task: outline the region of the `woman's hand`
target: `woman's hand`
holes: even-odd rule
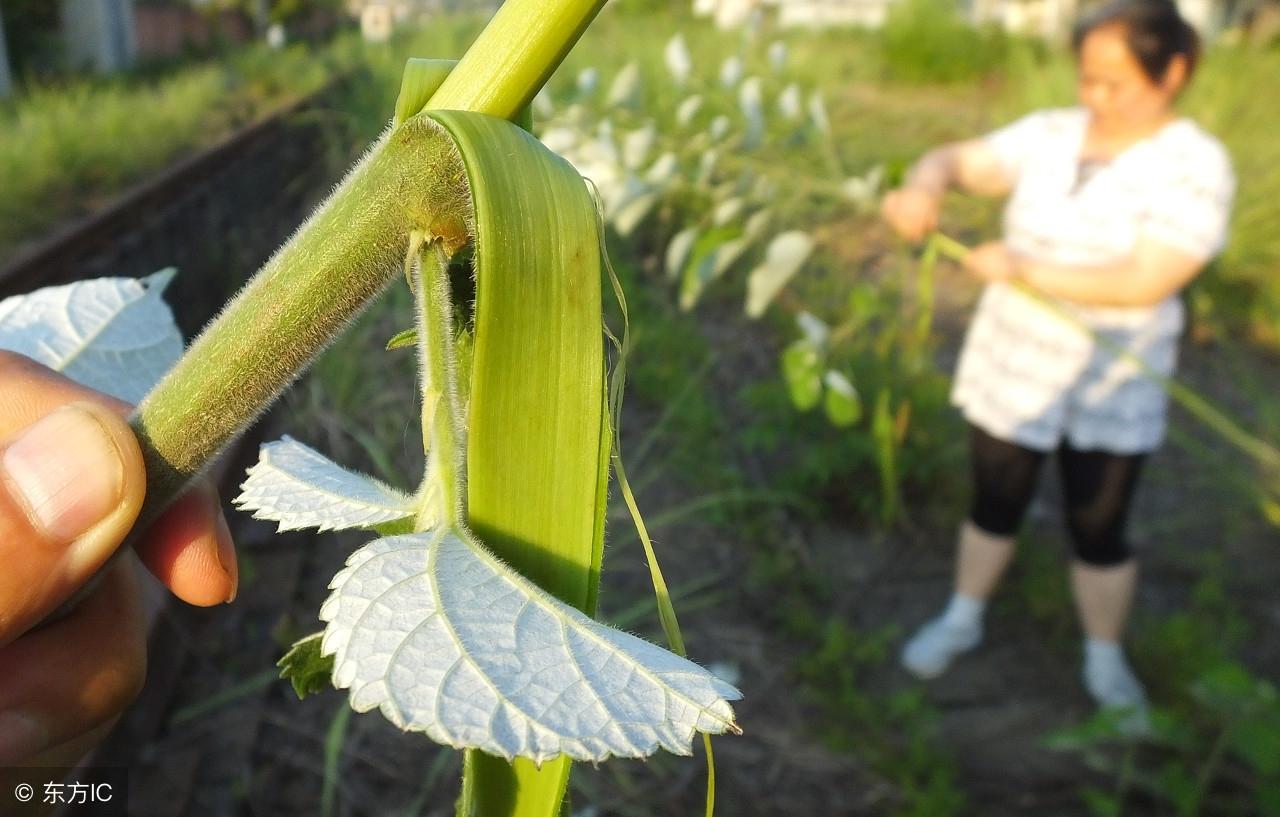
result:
[[[233,599],[238,581],[234,549],[213,488],[201,484],[163,515],[137,544],[136,553],[114,561],[92,592],[64,618],[32,629],[80,588],[117,549],[139,515],[145,489],[145,473],[139,445],[125,420],[129,406],[77,384],[24,357],[0,351],[0,765],[72,766],[104,735],[141,688],[146,666],[146,623],[139,594],[137,567],[139,559],[181,599],[204,607]]]
[[[881,210],[882,216],[899,235],[912,242],[920,242],[937,228],[941,204],[941,196],[933,191],[917,187],[905,187],[889,192],[883,199]]]
[[[963,259],[964,268],[978,278],[987,282],[1009,280],[1019,274],[1019,258],[1008,250],[1004,242],[995,241],[981,244],[970,251]]]

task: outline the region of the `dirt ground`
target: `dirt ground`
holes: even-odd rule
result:
[[[313,630],[328,579],[364,537],[348,534],[273,534],[272,526],[231,514],[247,570],[240,598],[227,609],[198,610],[169,606],[154,635],[152,668],[145,694],[102,750],[101,761],[130,767],[133,813],[145,817],[319,814],[326,761],[338,768],[335,815],[452,815],[458,784],[459,757],[419,736],[402,734],[376,714],[353,716],[339,745],[329,734],[345,704],[341,695],[331,691],[299,702],[285,683],[272,679],[282,643]],[[691,656],[703,664],[723,662],[737,671],[745,698],[737,708],[744,735],[715,741],[719,814],[740,817],[891,814],[902,801],[901,791],[853,754],[828,749],[824,709],[803,690],[795,669],[805,649],[778,626],[779,608],[795,599],[743,580],[758,542],[735,541],[731,532],[690,515],[654,530],[669,583],[677,589],[695,577],[716,578],[679,606]],[[1083,783],[1106,786],[1108,778],[1088,770],[1076,757],[1043,748],[1045,732],[1081,721],[1091,710],[1080,684],[1074,632],[1050,632],[1015,606],[996,603],[985,645],[923,691],[939,714],[936,741],[957,763],[959,784],[976,816],[1086,814],[1077,793]],[[1279,603],[1272,589],[1280,576],[1273,535],[1224,502],[1220,481],[1175,445],[1155,456],[1139,496],[1133,533],[1146,563],[1136,615],[1157,618],[1184,606],[1196,577],[1193,555],[1203,549],[1221,549],[1227,556],[1229,589],[1255,628],[1247,659],[1264,677],[1280,678]],[[892,623],[906,633],[943,604],[949,589],[951,522],[919,520],[893,535],[873,534],[850,518],[813,519],[779,509],[771,522],[772,547],[789,549],[799,568],[823,576],[835,590],[829,612],[864,632]],[[660,757],[647,762],[617,762],[575,770],[573,813],[587,817],[700,814],[704,796],[703,760]],[[776,378],[777,343],[725,312],[700,324],[717,357],[709,391],[723,396],[723,423],[741,422],[749,409],[733,398],[743,380]],[[606,620],[650,596],[647,574],[639,547],[621,512],[613,514],[601,606]],[[1183,356],[1185,376],[1228,404],[1242,400],[1221,377],[1213,346],[1188,346]],[[654,518],[695,496],[699,488],[668,474],[641,491],[640,503]],[[1053,484],[1047,479],[1033,525],[1036,547],[1059,542]],[[884,692],[916,684],[889,659],[862,677],[868,690]],[[625,440],[635,441],[654,420],[660,407],[631,399],[624,421]],[[731,453],[753,484],[768,488],[768,464],[744,447]],[[972,287],[946,290],[944,324],[959,327]],[[628,624],[634,632],[661,640],[655,615]],[[224,496],[232,496],[243,467],[233,467]],[[1136,802],[1126,814],[1155,813]]]

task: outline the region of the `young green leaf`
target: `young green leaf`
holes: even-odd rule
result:
[[[308,696],[330,688],[334,662],[332,657],[323,655],[320,647],[323,633],[315,633],[296,642],[276,664],[281,668],[280,677],[290,681],[299,699],[304,699]]]
[[[822,379],[825,386],[824,409],[829,421],[835,426],[841,428],[852,426],[858,422],[862,414],[861,402],[856,388],[843,374],[835,370],[829,370]]]
[[[713,228],[698,238],[691,251],[680,281],[679,307],[686,312],[695,306],[707,284],[721,275],[745,250],[750,241],[738,228],[725,226]]]
[[[388,352],[396,349],[413,347],[416,343],[416,329],[411,328],[400,332],[387,341],[385,348]]]
[[[802,339],[794,342],[784,350],[782,361],[784,374],[793,406],[802,411],[810,410],[820,401],[822,392],[822,355],[817,347],[807,340]]]
[[[335,657],[334,684],[350,690],[352,708],[363,712],[377,707],[400,728],[425,732],[437,742],[508,758],[527,757],[539,763],[561,754],[580,760],[599,761],[611,756],[644,757],[660,748],[687,756],[694,733],[737,731],[729,701],[740,698],[740,692],[702,668],[652,644],[599,623],[543,591],[499,561],[463,529],[441,529],[436,532],[380,539],[358,550],[330,585],[334,592],[322,607],[321,618],[327,622],[321,652]]]
[[[278,522],[280,531],[315,528],[321,531],[371,527],[411,517],[416,509],[414,498],[389,487],[371,478],[343,468],[309,447],[287,436],[282,440],[262,445],[258,463],[249,469],[241,493],[233,502],[239,509],[253,513],[254,518]]]
[[[184,341],[161,294],[175,273],[171,268],[142,279],[122,278],[103,278],[52,287],[0,300],[0,348],[21,353],[83,384],[134,404],[151,389],[182,354]]]

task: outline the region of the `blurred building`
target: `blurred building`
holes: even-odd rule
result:
[[[12,91],[12,83],[6,43],[4,35],[4,31],[2,15],[0,15],[0,99],[8,97]]]
[[[167,59],[177,57],[188,51],[202,51],[213,47],[217,42],[243,43],[253,39],[254,23],[243,13],[229,10],[220,12],[199,10],[183,5],[137,4],[134,10],[135,37],[139,59]]]
[[[362,18],[366,7],[382,7],[388,10],[393,20],[400,21],[423,18],[443,12],[479,9],[496,9],[502,0],[346,0],[345,7],[350,16],[357,19]]]
[[[974,22],[995,22],[1010,31],[1044,37],[1063,41],[1069,37],[1072,26],[1082,10],[1100,4],[1095,0],[970,0],[969,13]],[[1243,3],[1239,0],[1176,0],[1176,4],[1184,17],[1204,36],[1213,37],[1234,21]]]
[[[712,17],[722,29],[740,26],[750,19],[754,11],[762,7],[774,9],[779,23],[784,27],[821,28],[847,26],[878,28],[884,24],[893,5],[904,0],[693,0],[694,15]],[[1094,4],[1099,0],[957,0],[957,4],[975,24],[995,23],[1008,31],[1057,40],[1065,40],[1081,9]],[[1211,37],[1238,18],[1242,6],[1254,0],[1176,0],[1184,16],[1203,34]]]
[[[767,5],[776,6],[779,23],[785,27],[798,27],[821,28],[836,26],[852,26],[874,28],[882,26],[887,18],[889,9],[894,0],[767,0]]]
[[[500,4],[499,0],[347,0],[345,6],[348,13],[359,21],[364,40],[374,42],[384,42],[389,39],[396,28],[409,23],[422,22],[437,14],[454,11],[480,9],[493,10]]]
[[[60,0],[60,13],[65,59],[72,70],[90,70],[96,73],[108,73],[126,69],[137,60],[133,0]]]

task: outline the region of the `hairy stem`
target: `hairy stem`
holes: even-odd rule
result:
[[[468,196],[465,176],[451,141],[429,121],[419,117],[384,137],[315,213],[197,339],[176,366],[141,403],[132,421],[143,448],[148,472],[147,507],[139,525],[145,524],[184,489],[220,449],[253,420],[400,270],[411,232],[418,230],[459,243],[465,236]]]
[[[330,197],[193,344],[174,369],[142,402],[132,421],[142,443],[148,471],[147,499],[137,529],[154,520],[229,441],[258,416],[394,275],[405,255],[410,233],[419,229],[448,243],[462,241],[465,222],[456,220],[459,193],[465,189],[461,166],[431,134],[432,127],[419,116],[384,136]],[[596,15],[604,0],[507,0],[430,102],[428,107],[475,111],[506,118],[515,114],[530,101]]]
[[[430,483],[422,493],[427,503],[419,509],[417,529],[421,530],[438,523],[453,527],[463,521],[463,426],[457,388],[457,368],[453,334],[453,307],[448,276],[448,257],[438,241],[422,251],[418,283],[418,332],[423,384],[423,413],[424,441],[428,454],[428,465],[425,479]],[[437,514],[442,511],[444,519],[437,519]]]

